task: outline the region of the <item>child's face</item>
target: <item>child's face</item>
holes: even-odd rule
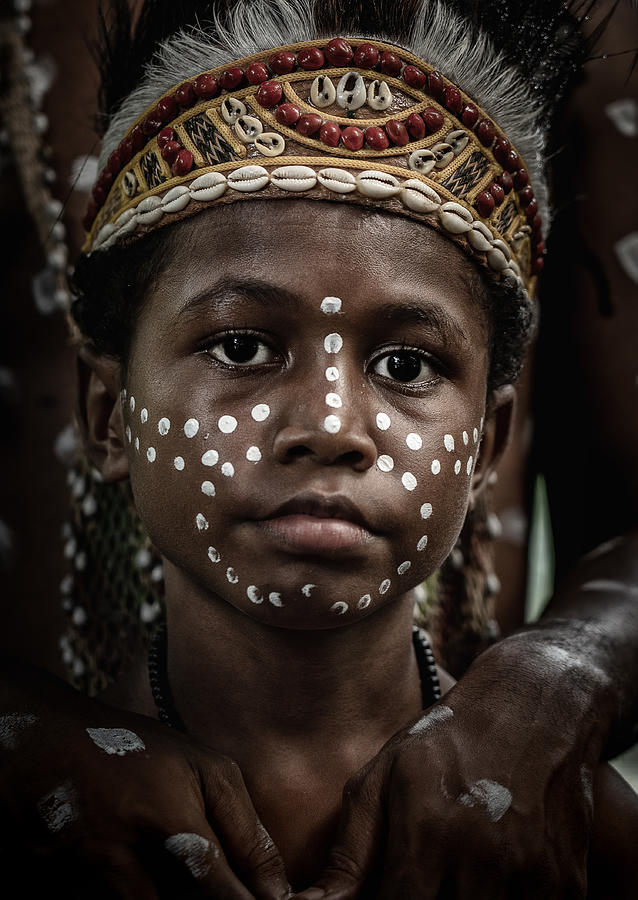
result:
[[[434,571],[451,550],[466,515],[485,411],[488,331],[485,315],[469,284],[477,281],[474,267],[462,252],[435,231],[399,217],[368,213],[352,207],[296,200],[238,203],[202,214],[179,226],[179,243],[142,310],[132,348],[122,409],[135,503],[155,545],[198,588],[265,623],[292,628],[328,628],[358,620],[405,593]]]

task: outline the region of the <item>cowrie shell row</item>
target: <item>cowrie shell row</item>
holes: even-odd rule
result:
[[[161,203],[164,213],[178,212],[184,209],[189,203],[191,199],[190,191],[188,187],[184,185],[177,185],[169,190],[166,195],[162,198]]]
[[[472,229],[473,220],[472,213],[464,207],[454,202],[450,201],[443,204],[439,210],[439,218],[446,231],[453,234],[464,234]]]
[[[318,108],[324,108],[334,104],[336,100],[336,90],[334,85],[328,77],[323,75],[319,75],[313,81],[310,92],[310,97],[313,104]]]
[[[306,166],[299,166],[292,165],[281,167],[273,170],[271,174],[271,180],[272,184],[286,191],[299,192],[308,190],[314,187],[317,182],[317,176],[314,170]]]
[[[153,225],[160,221],[164,213],[161,207],[161,199],[156,196],[150,196],[141,201],[137,208],[139,223],[143,225]]]
[[[365,170],[356,177],[356,183],[359,192],[365,196],[377,199],[384,199],[394,196],[400,192],[400,185],[397,179],[391,174],[375,170]]]
[[[346,170],[335,168],[325,168],[317,172],[317,178],[320,184],[333,192],[343,194],[350,193],[356,190],[357,185],[355,176],[350,172]]]
[[[244,192],[251,192],[259,190],[263,188],[268,184],[270,179],[268,171],[263,167],[255,165],[248,165],[235,170],[229,174],[227,180],[228,186],[237,191]]]
[[[211,172],[200,176],[190,183],[190,193],[192,198],[199,201],[212,201],[217,199],[225,193],[227,186],[227,179],[222,173],[216,172]]]
[[[467,235],[470,245],[476,250],[480,252],[486,252],[490,250],[492,246],[493,235],[484,223],[479,221],[475,221]]]
[[[401,199],[405,206],[415,211],[426,213],[432,212],[438,208],[442,202],[440,196],[430,187],[417,179],[408,179],[403,185],[401,192]]]

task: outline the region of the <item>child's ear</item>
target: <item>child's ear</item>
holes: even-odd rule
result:
[[[481,443],[472,481],[472,501],[485,489],[491,474],[495,469],[507,446],[514,417],[516,392],[513,386],[509,384],[496,389],[493,393],[487,407]]]
[[[77,418],[88,457],[100,472],[106,481],[118,481],[128,477],[129,471],[125,442],[124,424],[120,399],[121,379],[119,361],[99,353],[87,346],[79,348],[77,360],[78,388],[78,405]]]

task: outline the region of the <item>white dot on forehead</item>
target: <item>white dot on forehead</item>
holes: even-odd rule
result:
[[[209,524],[204,515],[199,512],[196,517],[196,523],[198,530],[203,531],[209,529]]]
[[[208,496],[213,497],[215,496],[215,488],[212,482],[208,481],[204,481],[201,486],[202,493]]]
[[[328,393],[325,398],[325,401],[327,405],[333,408],[342,408],[342,399],[338,394],[334,393]]]
[[[343,338],[337,333],[331,333],[324,338],[324,347],[327,353],[334,354],[339,353],[343,346]]]
[[[429,518],[431,516],[433,509],[432,505],[429,503],[425,503],[421,506],[420,513],[422,518],[425,519]]]
[[[202,464],[206,466],[211,467],[217,464],[219,457],[217,451],[213,450],[209,450],[204,453],[201,459]]]
[[[380,455],[377,461],[377,465],[379,469],[383,472],[390,472],[394,467],[394,461],[392,457],[388,455]]]
[[[454,473],[457,475],[460,473],[461,469],[461,461],[457,460],[455,463],[454,469]]]
[[[256,446],[251,446],[246,452],[246,460],[253,462],[258,462],[261,460],[262,456],[260,449]]]
[[[335,367],[327,367],[325,374],[326,379],[330,382],[336,382],[339,378],[339,370]]]
[[[342,308],[342,300],[336,297],[325,297],[321,303],[321,310],[327,314],[332,314],[339,313]]]
[[[176,470],[181,471],[185,468],[185,462],[183,458],[184,457],[178,456],[174,458],[174,466]]]
[[[447,433],[444,437],[444,446],[447,451],[450,452],[454,451],[455,447],[455,442],[453,436]]]
[[[163,436],[167,435],[170,429],[171,425],[170,420],[164,417],[159,420],[158,425],[158,429],[159,433]]]
[[[195,418],[191,418],[187,420],[184,426],[184,433],[188,438],[192,438],[198,433],[199,429],[199,422]]]
[[[426,548],[428,542],[428,538],[427,535],[423,535],[417,544],[417,549],[420,553],[421,552]]]
[[[409,472],[405,472],[402,477],[402,481],[403,485],[408,491],[414,491],[417,485],[417,480],[413,474]]]
[[[235,473],[234,466],[229,462],[225,462],[221,468],[222,474],[227,477],[233,477]]]
[[[397,571],[398,574],[401,575],[405,574],[411,567],[411,561],[404,561],[398,566]]]
[[[253,408],[251,412],[252,418],[256,421],[260,422],[266,420],[270,414],[270,407],[266,404],[258,404]]]
[[[469,475],[470,475],[472,468],[473,462],[473,458],[474,457],[470,456],[467,462],[466,471],[468,476]]]
[[[376,423],[378,428],[383,431],[388,430],[391,424],[391,421],[388,415],[384,413],[378,413],[376,417]]]
[[[220,418],[218,422],[218,427],[221,432],[227,434],[234,432],[237,427],[237,421],[234,417],[229,415],[225,415]]]
[[[339,432],[341,428],[341,421],[338,416],[332,415],[328,415],[324,420],[323,426],[325,431],[331,434],[335,434]]]
[[[422,439],[418,434],[414,433],[409,433],[406,438],[406,443],[409,448],[416,451],[422,449]]]
[[[217,563],[220,561],[221,557],[219,553],[215,547],[211,546],[208,549],[208,557],[212,563]]]
[[[465,431],[464,430],[462,435],[463,441],[463,442],[466,446],[467,445],[469,441],[469,437],[467,432]]]
[[[431,467],[432,474],[436,475],[440,473],[441,467],[440,461],[436,459],[435,458],[432,462]]]
[[[391,585],[391,581],[390,579],[386,579],[380,584],[379,589],[379,593],[383,595],[384,594],[388,591]]]
[[[148,419],[148,412],[146,408],[141,409],[140,418],[142,424],[146,423]]]

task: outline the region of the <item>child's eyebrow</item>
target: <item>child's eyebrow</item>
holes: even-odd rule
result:
[[[376,315],[390,324],[395,325],[422,324],[437,335],[440,341],[445,344],[462,342],[467,345],[471,344],[468,337],[459,324],[439,303],[424,300],[417,303],[404,302],[386,303],[376,311]]]
[[[182,305],[170,324],[171,327],[197,317],[204,311],[209,310],[222,315],[232,314],[238,303],[243,301],[256,303],[266,308],[298,306],[300,301],[296,294],[281,286],[254,279],[241,279],[231,280],[225,279],[210,286],[186,300]]]

